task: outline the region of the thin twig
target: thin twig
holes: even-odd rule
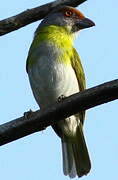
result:
[[[9,122],[2,125],[0,125],[0,145],[3,145],[10,142],[30,134],[45,129],[47,126],[52,125],[62,119],[68,117],[73,114],[75,114],[83,110],[86,110],[101,104],[105,103],[118,99],[118,79],[113,81],[105,83],[100,85],[86,90],[79,93],[73,95],[65,99],[61,102],[53,105],[44,110],[39,110],[35,112],[29,114],[19,118]]]

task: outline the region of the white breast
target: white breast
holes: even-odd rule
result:
[[[32,67],[28,69],[28,73],[30,82],[34,96],[39,106],[42,108],[50,105],[57,101],[59,97],[63,95],[64,96],[66,97],[73,94],[77,92],[79,92],[79,87],[76,75],[74,70],[71,65],[67,65],[62,61],[57,60],[60,56],[60,50],[55,48],[54,51],[51,46],[50,48],[49,45],[47,49],[43,47],[38,48],[34,55],[36,61],[32,66]],[[76,130],[77,125],[78,127],[79,119],[74,116],[70,116],[72,117],[67,118],[62,122],[64,123],[59,124],[60,127],[67,136],[71,136],[75,135]]]
[[[67,96],[71,95],[79,91],[78,82],[74,71],[71,65],[66,65],[60,62],[56,62],[47,58],[47,56],[45,56],[44,55],[43,60],[39,59],[36,64],[35,63],[31,69],[29,69],[29,76],[30,82],[34,95],[39,106],[43,107],[50,104],[55,103],[53,102],[57,101],[58,97],[62,95]]]
[[[62,60],[58,60],[63,53],[63,49],[60,49],[54,46],[54,44],[47,43],[43,43],[32,53],[32,57],[35,61],[31,68],[28,69],[28,73],[31,86],[36,100],[40,107],[44,107],[57,101],[58,97],[62,95],[67,96],[71,95],[79,91],[79,88],[77,79],[74,70],[71,65],[66,65]]]

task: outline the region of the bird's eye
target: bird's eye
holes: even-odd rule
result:
[[[65,14],[65,16],[69,17],[72,16],[73,12],[72,14],[72,11],[66,11]]]

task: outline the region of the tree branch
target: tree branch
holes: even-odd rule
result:
[[[0,22],[0,36],[1,36],[13,31],[25,26],[29,24],[39,20],[43,18],[52,10],[60,5],[67,5],[75,7],[86,1],[87,0],[56,0],[56,1],[49,3],[46,4],[35,8],[29,9],[28,9],[25,11],[19,14],[3,20],[1,21]]]
[[[61,102],[55,104],[51,106],[46,109],[37,111],[32,113],[28,112],[27,118],[24,116],[9,122],[2,125],[0,125],[0,145],[3,145],[10,142],[30,134],[44,129],[48,126],[52,125],[60,120],[70,116],[79,112],[83,110],[86,110],[101,104],[105,103],[118,99],[118,79],[113,81],[105,83],[100,85],[86,90],[68,97]]]

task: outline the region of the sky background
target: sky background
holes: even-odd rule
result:
[[[118,0],[111,1],[109,0],[100,1],[94,0],[95,1],[89,0],[82,4],[79,8],[86,16],[90,18],[96,23],[95,27],[88,29],[82,31],[75,42],[75,46],[81,57],[83,65],[85,70],[88,88],[114,79],[118,78]],[[0,179],[5,180],[42,180],[50,179],[53,180],[65,180],[70,178],[63,175],[62,168],[61,148],[60,141],[51,128],[49,126],[45,131],[33,134],[8,144],[0,147]],[[0,124],[1,124],[21,116],[30,109],[37,110],[38,106],[35,101],[31,91],[25,67],[28,50],[32,41],[34,32],[39,22],[36,22],[21,29],[0,37]],[[92,163],[92,167],[91,171],[88,175],[81,178],[83,180],[118,179],[118,114],[117,116],[118,108],[118,100],[94,108],[87,111],[86,121],[85,123],[84,130],[89,150]],[[13,0],[11,1],[6,0],[1,1],[0,10],[0,20],[17,14],[27,9],[32,8],[51,1],[27,0]]]

